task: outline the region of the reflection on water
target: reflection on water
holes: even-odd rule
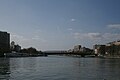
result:
[[[9,80],[9,79],[10,75],[9,77],[10,71],[9,58],[5,59],[7,58],[0,58],[0,80],[2,79]]]
[[[50,56],[48,57],[36,57],[18,58],[0,58],[0,80],[105,80],[119,80],[120,78],[119,74],[120,70],[120,59],[109,59],[91,58],[77,58],[61,56]]]

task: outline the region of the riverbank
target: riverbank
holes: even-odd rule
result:
[[[118,56],[104,56],[103,58],[115,59],[120,59],[120,57]]]
[[[47,55],[42,53],[40,54],[34,54],[22,53],[3,53],[5,54],[1,57],[38,57],[43,56],[47,56]]]
[[[118,59],[116,58],[120,59],[120,55],[103,55],[105,56],[101,55],[97,57],[101,58],[105,58],[114,59]]]

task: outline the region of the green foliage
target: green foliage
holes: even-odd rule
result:
[[[25,48],[20,51],[20,52],[25,53],[33,54],[37,54],[42,53],[41,51],[37,51],[35,48],[31,47],[26,49]]]

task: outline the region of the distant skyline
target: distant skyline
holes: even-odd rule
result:
[[[94,44],[105,44],[112,41],[119,40],[120,40],[120,0],[0,0],[0,31],[6,31],[10,33],[11,35],[11,41],[15,41],[17,45],[18,44],[22,46],[22,48],[34,47],[38,49],[39,50],[64,50],[68,49],[73,48],[74,45],[78,45],[79,44],[86,47],[91,48],[92,48]]]

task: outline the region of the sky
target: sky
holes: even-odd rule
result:
[[[76,45],[80,44],[84,47],[93,48],[94,43],[95,44],[105,44],[113,41],[120,40],[120,0],[0,0],[0,31],[6,31],[11,34],[10,35],[10,39],[11,41],[15,41],[15,43],[21,45],[23,49],[24,48],[33,47],[39,50],[66,50],[71,49]]]

